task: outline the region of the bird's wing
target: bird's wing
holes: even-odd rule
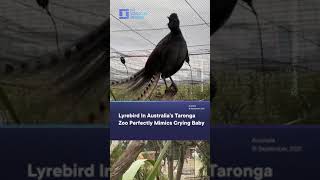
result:
[[[161,62],[162,60],[161,55],[163,51],[168,44],[170,40],[171,36],[170,32],[169,34],[164,37],[157,45],[150,55],[146,63],[145,68],[146,72],[150,75],[154,75],[155,73],[160,71],[161,66],[162,62]]]
[[[170,59],[175,59],[181,61],[182,59],[182,61],[186,60],[187,56],[188,56],[188,52],[186,43],[183,37],[179,38],[173,40],[169,43],[162,47],[162,55],[161,53],[162,59],[163,59],[167,62],[170,62]]]

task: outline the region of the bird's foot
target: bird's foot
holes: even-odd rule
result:
[[[178,91],[177,85],[174,83],[172,83],[170,87],[172,89],[176,91]]]
[[[165,90],[165,95],[173,96],[176,95],[177,91],[178,93],[178,89],[176,85],[177,84],[172,83],[174,84],[171,84],[169,88]]]

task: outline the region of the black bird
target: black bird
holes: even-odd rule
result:
[[[230,17],[238,1],[239,0],[214,0],[213,3],[212,16],[213,18],[212,23],[213,25],[211,29],[210,34],[212,35],[219,29],[223,26]],[[217,84],[216,80],[212,75],[211,81],[210,96],[211,100],[215,97],[217,90]],[[241,0],[244,2],[250,7],[253,13],[257,16],[257,13],[253,5],[253,4],[252,0]]]
[[[213,25],[211,29],[211,34],[214,34],[218,29],[222,27],[222,25],[228,20],[231,15],[237,2],[237,0],[214,0],[213,3],[213,9],[211,10],[212,14],[212,21]]]
[[[146,98],[151,95],[152,92],[155,88],[161,76],[164,81],[166,86],[166,90],[169,89],[166,82],[166,78],[169,78],[171,81],[171,88],[177,92],[177,87],[171,77],[173,75],[182,67],[185,61],[189,64],[189,58],[188,53],[187,44],[184,38],[180,29],[180,22],[177,13],[173,13],[168,17],[169,21],[168,26],[171,32],[165,36],[157,45],[150,55],[146,63],[144,68],[139,71],[127,80],[120,82],[114,84],[129,82],[131,86],[131,91],[137,90],[143,87],[145,87],[142,93],[138,99],[142,99]]]
[[[47,9],[48,8],[49,0],[37,0],[38,5],[44,9]]]
[[[213,3],[212,15],[213,19],[213,25],[211,29],[211,35],[215,33],[218,29],[222,27],[225,22],[229,19],[238,1],[239,0],[214,0]],[[252,0],[241,0],[246,3],[247,3],[250,8],[251,8],[253,13],[256,15],[258,15],[257,14],[254,7],[253,8],[253,4]]]

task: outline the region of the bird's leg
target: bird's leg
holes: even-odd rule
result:
[[[169,79],[170,78],[172,84],[170,85],[176,86],[176,85],[170,75]]]
[[[166,81],[164,77],[162,77],[162,78],[164,82],[166,87],[166,92],[168,88]]]
[[[172,76],[169,77],[171,81],[171,84],[170,89],[172,86],[172,88],[176,93],[178,90],[177,85],[176,85],[171,77]]]

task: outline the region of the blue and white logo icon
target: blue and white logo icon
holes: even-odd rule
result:
[[[148,12],[143,10],[138,10],[134,9],[122,8],[124,9],[119,9],[119,19],[141,19],[139,20],[146,18],[144,17],[148,15]]]
[[[129,19],[130,15],[129,17],[129,9],[119,9],[119,19]]]

